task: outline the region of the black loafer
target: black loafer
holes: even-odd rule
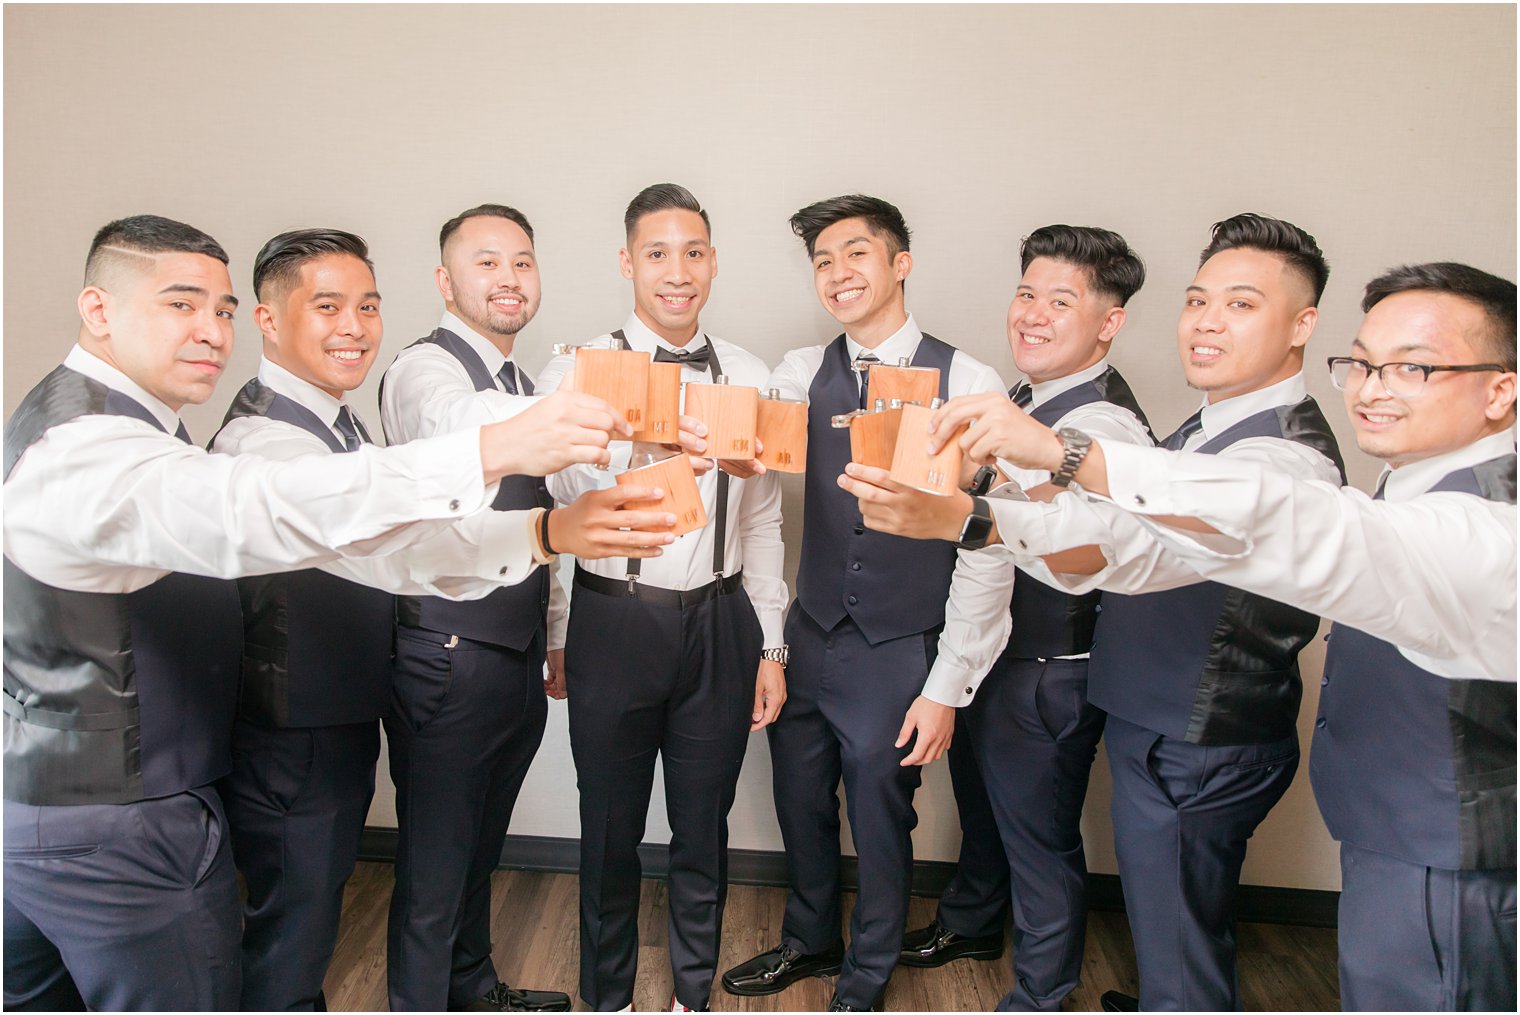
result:
[[[1119,991],[1106,991],[1101,995],[1100,1004],[1102,1010],[1108,1012],[1134,1012],[1139,1010],[1138,998]]]
[[[449,1011],[523,1011],[530,1012],[553,1011],[569,1011],[572,1003],[567,993],[548,991],[528,990],[510,987],[503,982],[498,981],[491,991],[479,998],[461,1005],[450,1003]]]
[[[916,967],[938,967],[958,958],[969,958],[985,961],[997,960],[1004,954],[1004,938],[1001,934],[982,937],[965,937],[945,928],[936,920],[926,927],[906,932],[903,937],[900,964]]]
[[[805,954],[784,945],[765,952],[725,972],[722,977],[722,985],[727,992],[742,996],[761,996],[777,993],[798,980],[817,975],[837,975],[840,971],[844,950],[840,943],[828,951],[814,954]]]
[[[884,1007],[880,1002],[867,1009],[858,1009],[845,1004],[841,1001],[836,993],[832,998],[826,1010],[832,1012],[837,1011],[841,1012],[862,1011],[884,1011]]]

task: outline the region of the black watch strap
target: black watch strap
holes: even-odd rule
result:
[[[979,550],[987,546],[993,527],[993,521],[990,505],[981,497],[973,497],[973,507],[964,524],[960,537],[955,543],[960,549]]]

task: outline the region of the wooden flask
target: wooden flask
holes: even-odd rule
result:
[[[631,439],[635,441],[662,443],[676,443],[680,406],[681,376],[682,368],[679,363],[651,362],[648,367],[647,396],[643,423],[636,430]]]
[[[690,383],[686,385],[686,414],[704,423],[707,428],[707,456],[718,459],[747,460],[753,458],[758,406],[758,388],[728,385],[726,376],[719,376],[714,384]]]
[[[965,427],[958,429],[951,439],[937,454],[931,455],[927,451],[929,422],[941,402],[936,398],[928,406],[904,405],[901,411],[900,428],[890,470],[892,479],[918,490],[941,496],[951,495],[958,488],[964,453],[957,440]]]
[[[836,417],[835,425],[839,425],[839,420],[848,418],[852,461],[858,464],[884,469],[891,469],[902,418],[902,406],[895,402],[889,403],[878,399],[871,409],[848,414],[844,417]]]
[[[894,366],[879,364],[871,366],[868,377],[868,400],[873,406],[878,399],[889,402],[896,400],[906,404],[928,405],[939,393],[940,373],[937,368],[911,366],[904,357]]]
[[[672,530],[678,536],[702,527],[707,524],[707,517],[690,460],[686,454],[680,452],[656,461],[649,455],[636,456],[635,460],[652,459],[648,464],[641,464],[615,476],[618,485],[636,485],[661,488],[663,497],[656,501],[643,501],[629,502],[626,507],[633,510],[665,511],[674,514],[678,520]]]
[[[603,398],[637,430],[644,427],[649,394],[650,358],[648,353],[630,350],[577,347],[575,351],[574,390]]]
[[[808,418],[808,404],[804,401],[782,399],[778,389],[769,389],[758,401],[756,431],[762,450],[757,459],[769,470],[790,473],[801,473],[805,471],[807,452]]]

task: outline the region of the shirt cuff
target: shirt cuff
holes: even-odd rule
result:
[[[497,484],[485,485],[479,428],[470,428],[454,433],[384,449],[386,455],[400,454],[415,479],[416,492],[411,512],[415,519],[441,519],[462,517],[487,506],[494,497]]]
[[[970,704],[982,679],[970,669],[948,661],[944,656],[937,658],[921,691],[922,696],[943,705],[960,708]]]
[[[1215,456],[1182,455],[1155,448],[1145,448],[1106,439],[1102,443],[1109,486],[1108,501],[1137,516],[1142,523],[1176,551],[1205,558],[1235,559],[1248,553],[1252,544],[1248,533],[1219,516],[1235,513],[1231,507],[1237,505],[1248,510],[1259,500],[1259,488],[1249,481],[1249,473],[1231,469],[1229,460]],[[1219,530],[1213,534],[1182,530],[1146,516],[1197,517]]]
[[[488,510],[485,514],[478,552],[478,573],[480,577],[508,586],[517,584],[531,575],[535,567],[533,523],[538,512],[531,510],[498,511]]]

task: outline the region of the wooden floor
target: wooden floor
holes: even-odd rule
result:
[[[498,974],[512,985],[576,993],[578,977],[577,883],[575,876],[499,870],[493,878],[493,936]],[[1334,930],[1245,923],[1240,928],[1239,968],[1244,1007],[1248,1010],[1339,1010]],[[386,1010],[385,929],[394,871],[389,864],[361,863],[347,888],[340,937],[324,990],[331,1010]],[[1007,958],[999,962],[956,961],[938,969],[897,969],[887,991],[886,1008],[897,1011],[991,1011],[1011,984]],[[1099,996],[1110,988],[1136,992],[1135,966],[1128,927],[1122,913],[1095,912],[1090,916],[1082,982],[1062,1007],[1067,1010],[1097,1010]],[[718,972],[778,944],[785,897],[783,888],[731,887]],[[667,900],[664,881],[646,880],[641,910],[639,968],[633,1007],[642,1011],[668,1010],[672,987],[667,951]],[[812,978],[771,997],[743,998],[728,994],[715,982],[711,1003],[715,1011],[823,1011],[833,990],[827,978]],[[934,916],[935,899],[913,898],[908,926],[922,926]],[[846,919],[854,896],[846,894]]]

